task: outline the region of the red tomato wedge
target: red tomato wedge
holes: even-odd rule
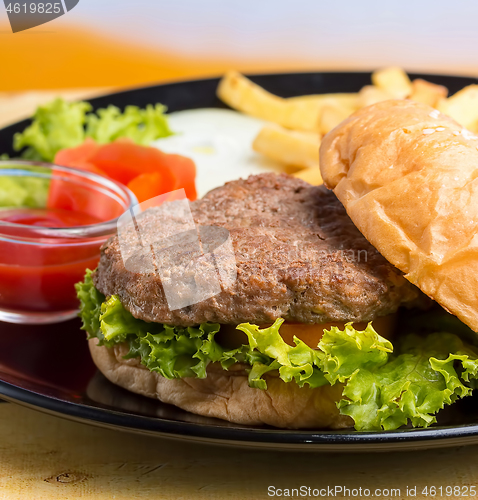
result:
[[[161,172],[164,183],[157,194],[163,194],[178,188],[177,179],[167,162],[168,155],[155,148],[137,145],[133,143],[124,141],[118,141],[100,147],[89,160],[93,164],[107,175],[123,184],[127,185],[138,175],[150,173]]]
[[[140,146],[127,139],[121,139],[106,145],[99,145],[91,139],[87,139],[83,144],[75,148],[62,150],[56,155],[55,162],[60,165],[69,166],[106,176],[126,185],[132,190],[140,202],[144,201],[175,190],[183,189],[190,200],[195,200],[197,196],[195,184],[196,168],[194,162],[189,158],[175,154],[167,154],[153,147]]]
[[[58,152],[55,157],[55,163],[59,165],[78,168],[82,170],[92,172],[101,175],[105,175],[105,173],[91,162],[89,161],[90,159],[100,147],[92,138],[87,138],[83,144],[77,147],[65,149]]]
[[[98,203],[94,181],[89,182],[86,178],[82,183],[74,182],[75,176],[68,173],[53,169],[54,178],[51,180],[46,208],[64,210],[79,213],[94,217],[104,221],[113,219],[121,215],[118,204],[106,196]],[[55,157],[55,163],[59,165],[77,168],[81,170],[105,176],[105,173],[89,160],[100,147],[93,139],[87,139],[83,144],[77,147],[59,151]]]
[[[197,195],[195,183],[196,173],[196,167],[194,162],[192,159],[176,154],[167,154],[167,160],[171,169],[178,178],[178,184],[179,188],[183,188],[188,199],[192,201],[196,199]]]
[[[127,186],[136,196],[140,203],[144,202],[157,196],[161,191],[164,184],[164,178],[162,172],[153,172],[151,173],[145,173],[137,176],[128,183]]]

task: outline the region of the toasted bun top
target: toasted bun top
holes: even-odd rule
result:
[[[392,100],[379,103],[358,111],[325,136],[320,147],[320,167],[325,184],[332,189],[343,204],[356,226],[384,257],[406,274],[406,278],[477,332],[478,325],[478,138],[451,119],[426,105],[406,100]]]

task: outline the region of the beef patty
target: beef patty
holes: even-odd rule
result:
[[[237,279],[215,296],[201,302],[175,310],[170,310],[158,273],[127,270],[122,259],[118,236],[113,237],[103,246],[100,263],[94,277],[95,286],[106,295],[118,295],[124,307],[136,317],[147,321],[186,326],[209,322],[235,325],[242,322],[268,324],[279,318],[304,323],[323,323],[333,321],[367,321],[396,311],[400,305],[414,306],[425,300],[424,295],[404,278],[402,273],[385,260],[356,228],[333,193],[324,187],[316,187],[287,175],[263,174],[231,182],[208,193],[204,198],[190,203],[193,219],[198,226],[218,226],[229,231],[234,250]],[[167,230],[170,221],[161,208],[152,208],[137,216],[137,228],[160,240]],[[199,265],[195,271],[197,280],[201,280],[201,269]]]

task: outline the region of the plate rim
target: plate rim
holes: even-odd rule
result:
[[[62,418],[99,427],[176,440],[230,446],[240,446],[246,448],[277,449],[301,451],[308,449],[312,451],[341,452],[389,451],[392,446],[394,451],[408,451],[414,449],[429,449],[478,444],[478,424],[465,424],[461,426],[447,426],[389,431],[365,432],[350,430],[337,431],[331,430],[300,430],[251,427],[237,427],[215,426],[210,424],[180,421],[162,417],[151,417],[104,408],[74,403],[19,387],[14,384],[0,380],[0,394],[6,401]],[[124,424],[125,417],[130,421],[132,425]]]

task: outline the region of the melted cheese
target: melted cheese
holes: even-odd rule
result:
[[[312,348],[316,348],[322,337],[325,330],[330,330],[331,327],[337,327],[344,330],[345,322],[333,322],[321,324],[305,324],[284,322],[280,329],[280,333],[285,342],[294,347],[293,337],[295,336]],[[394,329],[396,314],[392,314],[382,317],[380,317],[372,321],[373,328],[382,336],[386,338],[391,338]],[[361,322],[352,323],[355,329],[362,330],[366,328],[368,323]]]

